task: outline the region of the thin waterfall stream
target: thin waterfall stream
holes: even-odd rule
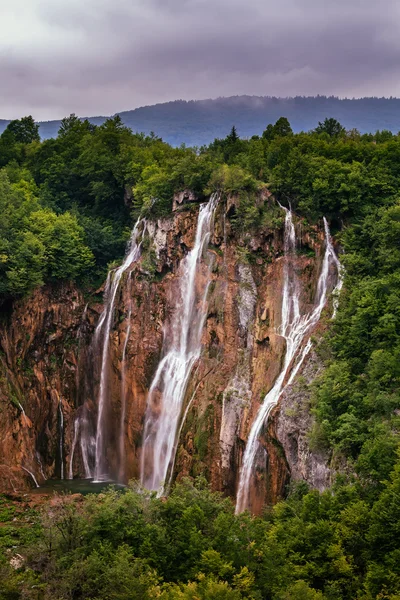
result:
[[[59,401],[59,406],[60,428],[59,442],[60,462],[60,478],[64,480],[64,452],[63,448],[64,444],[64,418],[62,406],[62,400],[60,396]]]
[[[40,487],[34,474],[28,469],[22,465],[21,464],[21,468],[28,473],[31,477],[35,484],[35,487],[38,488]]]
[[[127,319],[128,323],[126,331],[122,354],[121,375],[121,413],[120,422],[119,445],[120,460],[119,473],[119,478],[121,482],[125,472],[125,464],[126,460],[125,453],[125,421],[126,415],[127,393],[126,374],[127,376],[127,366],[126,353],[131,330],[132,306],[132,298],[131,294],[132,290],[132,272],[130,272],[128,276],[128,288],[129,306]]]
[[[250,485],[257,452],[259,448],[259,437],[271,411],[277,404],[282,392],[293,380],[300,368],[311,347],[311,342],[309,338],[302,349],[303,344],[319,320],[327,299],[330,264],[335,265],[337,272],[336,292],[340,290],[342,284],[340,264],[333,249],[328,223],[324,217],[324,223],[326,248],[317,286],[316,301],[314,309],[309,313],[300,315],[300,283],[295,272],[294,261],[296,246],[296,237],[291,210],[282,207],[285,211],[284,264],[283,277],[283,287],[281,313],[281,323],[278,332],[286,340],[286,351],[282,369],[273,386],[265,397],[251,428],[244,453],[237,495],[236,508],[236,514],[249,508],[250,496]]]
[[[115,303],[120,282],[123,275],[131,265],[139,259],[141,251],[141,243],[139,242],[143,229],[143,220],[138,220],[132,232],[127,254],[122,265],[114,271],[109,273],[107,280],[105,294],[106,300],[106,304],[95,331],[94,342],[102,347],[101,358],[100,386],[99,390],[97,411],[97,423],[95,443],[95,468],[94,477],[96,482],[108,480],[110,477],[106,458],[105,435],[106,424],[105,419],[105,409],[109,399],[108,386],[109,354],[109,348],[110,334],[113,328],[114,320]]]
[[[80,426],[79,418],[76,418],[74,422],[74,433],[72,445],[71,450],[71,455],[69,465],[69,473],[68,477],[71,481],[73,478],[73,461],[76,447],[79,433],[79,424]]]
[[[214,212],[219,199],[217,194],[213,194],[208,203],[200,206],[195,239],[193,248],[181,262],[178,295],[170,324],[164,329],[163,356],[158,366],[149,390],[146,413],[141,461],[141,483],[147,488],[161,494],[168,479],[168,473],[175,458],[178,430],[188,383],[194,365],[201,353],[201,336],[207,313],[206,299],[211,277],[210,265],[203,258],[208,246],[212,228]]]

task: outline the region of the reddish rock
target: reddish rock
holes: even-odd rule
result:
[[[214,260],[208,302],[208,314],[202,337],[203,352],[193,370],[185,398],[185,408],[191,403],[181,430],[174,468],[174,477],[205,475],[214,488],[233,496],[236,490],[244,446],[261,402],[279,374],[285,350],[285,341],[276,333],[281,317],[283,230],[264,227],[251,236],[234,231],[225,213],[235,209],[238,200],[233,197],[218,207],[210,247]],[[75,417],[83,414],[83,403],[91,420],[95,422],[99,375],[99,349],[90,345],[102,305],[91,303],[86,311],[83,295],[71,284],[40,288],[28,298],[15,303],[9,324],[1,330],[0,431],[2,452],[0,466],[0,491],[27,489],[34,485],[32,476],[21,467],[28,469],[41,484],[45,478],[59,476],[61,463],[59,409],[61,405],[64,418],[63,456],[65,474],[69,473]],[[150,226],[154,243],[154,276],[143,269],[141,262],[132,266],[132,286],[121,285],[110,346],[107,460],[113,473],[120,473],[119,438],[121,415],[121,359],[128,329],[127,314],[131,307],[131,326],[126,348],[126,381],[127,399],[124,429],[125,466],[123,479],[139,478],[141,443],[148,390],[161,354],[164,323],[174,309],[180,260],[193,246],[198,210],[192,206]],[[265,503],[274,503],[283,495],[290,476],[290,467],[283,447],[277,439],[277,422],[274,417],[266,428],[261,444],[252,489],[252,508],[257,513]],[[296,256],[296,266],[303,290],[301,301],[303,307],[311,307],[321,260],[322,233],[297,221],[297,234],[306,253]],[[84,464],[77,444],[72,471],[74,476],[84,476]],[[175,198],[176,206],[196,200],[189,195]],[[271,202],[270,194],[264,189],[258,202]],[[247,260],[253,252],[256,260]],[[201,275],[196,284],[203,284]]]

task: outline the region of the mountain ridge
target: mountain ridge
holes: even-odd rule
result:
[[[362,133],[373,132],[384,129],[397,133],[400,129],[400,99],[370,97],[353,99],[322,96],[301,96],[282,98],[271,96],[252,96],[242,95],[199,100],[178,100],[139,107],[135,109],[114,113],[121,117],[125,125],[135,131],[147,134],[153,132],[172,145],[178,146],[183,143],[190,146],[207,144],[217,137],[225,137],[234,124],[240,136],[245,137],[260,135],[268,123],[274,122],[281,116],[288,117],[294,132],[307,131],[313,128],[326,117],[335,117],[348,129],[356,128]],[[56,137],[61,120],[40,121],[40,134],[43,139]],[[109,117],[100,115],[87,117],[91,123],[99,125]],[[0,119],[0,134],[5,128],[10,120]]]

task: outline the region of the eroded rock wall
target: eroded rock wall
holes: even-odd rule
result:
[[[230,198],[218,205],[209,250],[214,256],[208,300],[208,311],[202,337],[203,351],[192,372],[186,395],[173,472],[174,477],[205,475],[214,488],[235,496],[242,455],[250,428],[261,403],[280,371],[285,349],[284,339],[276,333],[280,323],[283,259],[283,223],[266,223],[251,235],[242,233],[239,226],[228,218],[238,199]],[[86,476],[85,465],[75,427],[84,412],[93,431],[96,421],[100,350],[93,342],[93,333],[103,307],[98,296],[87,299],[72,285],[43,288],[27,299],[15,304],[12,314],[1,328],[0,432],[2,449],[0,464],[0,486],[3,490],[30,486],[33,481],[27,468],[41,484],[46,477],[60,477],[62,461],[65,475]],[[172,217],[147,224],[148,238],[140,261],[132,267],[130,286],[126,285],[127,273],[120,286],[110,342],[107,458],[112,472],[120,475],[121,391],[122,355],[125,347],[126,411],[123,426],[124,480],[139,477],[141,445],[147,394],[162,351],[164,324],[175,307],[180,260],[192,247],[195,235],[198,207],[193,197],[190,204],[180,206]],[[283,495],[290,476],[305,480],[322,489],[330,479],[325,458],[314,455],[308,447],[309,415],[307,393],[296,387],[296,381],[285,394],[263,434],[258,454],[252,505],[260,509],[265,502],[272,503]],[[296,267],[302,286],[302,308],[312,306],[324,243],[323,230],[296,221],[299,244]],[[321,368],[314,356],[305,362],[304,377],[310,382]],[[62,453],[60,449],[60,409],[64,419]],[[265,194],[260,201],[272,203],[273,199]],[[75,455],[71,464],[72,447]]]

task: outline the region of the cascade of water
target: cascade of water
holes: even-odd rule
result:
[[[344,274],[344,269],[342,265],[338,259],[334,251],[328,223],[325,217],[323,219],[324,223],[325,235],[327,247],[331,255],[333,261],[336,267],[338,276],[336,285],[332,293],[333,295],[333,310],[332,319],[334,319],[336,315],[337,310],[339,301],[339,295],[341,290],[343,286]]]
[[[69,472],[68,477],[71,481],[73,478],[73,463],[74,455],[77,443],[79,432],[79,418],[76,418],[74,424],[74,435],[73,440],[69,465]]]
[[[36,487],[38,488],[40,487],[34,474],[29,470],[23,466],[21,464],[22,469],[28,473],[30,475],[34,482]]]
[[[206,316],[206,299],[210,281],[210,267],[201,260],[208,246],[211,233],[214,212],[218,201],[218,195],[214,194],[207,203],[200,207],[194,246],[181,263],[178,295],[170,326],[164,330],[163,357],[159,364],[149,391],[145,421],[141,463],[141,482],[146,488],[157,491],[161,494],[175,456],[177,440],[177,432],[187,386],[193,365],[200,356],[202,331]],[[199,286],[199,277],[203,274],[204,278]]]
[[[80,442],[81,454],[84,468],[85,472],[85,478],[90,479],[93,477],[93,473],[90,464],[89,456],[93,456],[95,454],[96,446],[96,440],[94,436],[90,435],[89,426],[87,419],[83,418],[79,420],[79,426],[81,431],[83,432],[80,437]]]
[[[326,248],[317,287],[316,302],[313,310],[309,313],[300,316],[299,304],[300,288],[293,264],[293,260],[296,246],[295,229],[293,224],[291,210],[284,208],[286,212],[285,220],[284,259],[281,325],[278,332],[286,339],[286,352],[283,367],[271,390],[267,393],[251,428],[243,458],[236,503],[236,513],[240,513],[249,507],[250,482],[257,451],[259,447],[258,440],[264,425],[271,411],[275,407],[284,388],[292,382],[311,347],[311,342],[309,338],[302,351],[300,351],[309,334],[318,321],[325,304],[328,290],[329,270],[332,263],[340,272],[338,260],[334,252],[326,219],[324,221],[326,244]],[[286,376],[293,370],[288,380]]]
[[[62,400],[60,396],[59,402],[59,406],[60,426],[59,447],[60,455],[60,478],[64,480],[64,459],[63,452],[64,430],[64,417],[62,407]]]
[[[138,240],[143,229],[141,220],[138,220],[132,232],[127,254],[122,265],[114,271],[110,272],[107,279],[105,292],[106,304],[95,331],[95,343],[102,343],[100,385],[98,400],[98,407],[96,437],[95,462],[95,481],[101,481],[108,480],[105,450],[105,409],[108,397],[109,340],[110,334],[113,324],[115,304],[117,293],[121,279],[126,270],[140,257],[141,245]]]
[[[44,480],[47,480],[47,478],[44,473],[43,469],[43,465],[42,462],[41,457],[38,451],[36,451],[36,459],[39,466],[40,472]]]
[[[121,407],[120,428],[119,445],[120,461],[119,480],[122,481],[125,473],[125,424],[126,410],[127,396],[126,373],[126,352],[131,330],[132,304],[132,293],[131,295],[132,284],[131,271],[128,277],[128,286],[129,306],[127,319],[128,323],[123,347],[121,373]]]
[[[26,417],[26,413],[25,413],[24,409],[18,400],[16,400],[18,406],[22,415],[25,417]]]

